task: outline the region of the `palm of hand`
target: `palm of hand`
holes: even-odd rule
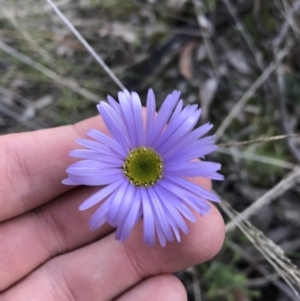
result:
[[[65,176],[65,168],[74,161],[66,155],[69,151],[77,147],[74,140],[83,136],[88,129],[95,127],[107,131],[98,116],[79,123],[74,126],[68,126],[22,134],[7,135],[0,138],[0,172],[1,176],[0,195],[0,301],[39,300],[43,301],[74,300],[102,301],[107,300],[186,300],[184,289],[178,280],[170,274],[176,271],[210,259],[220,250],[224,236],[224,225],[219,212],[213,207],[210,216],[198,217],[196,224],[189,224],[190,232],[181,243],[170,243],[163,249],[157,244],[152,248],[142,243],[142,222],[137,225],[128,241],[124,245],[114,239],[114,230],[108,224],[93,232],[88,228],[88,220],[95,207],[83,213],[77,210],[81,202],[93,193],[94,187],[68,187],[59,183]],[[210,189],[210,181],[199,178],[196,182]]]

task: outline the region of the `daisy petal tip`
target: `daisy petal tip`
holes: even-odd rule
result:
[[[119,91],[118,93],[118,97],[119,101],[124,99],[125,98],[126,100],[126,95],[124,91],[126,90],[122,91]]]
[[[143,240],[144,244],[149,245],[147,246],[153,247],[155,242],[153,239],[145,238]]]
[[[130,92],[126,89],[124,89],[123,92],[128,100],[131,100],[131,96]]]
[[[215,180],[223,181],[225,179],[224,175],[220,174],[216,174],[218,175],[218,178]]]
[[[73,181],[69,178],[65,178],[67,179],[64,179],[60,182],[64,185],[71,185],[78,186],[79,184]]]
[[[97,130],[93,129],[89,129],[86,133],[87,136],[89,136],[95,132]]]
[[[82,140],[85,140],[81,138],[77,138],[76,140],[75,138],[75,142],[78,144],[80,144]]]
[[[121,233],[119,235],[116,231],[115,238],[115,239],[119,241],[120,243],[125,244],[127,240],[128,237],[123,237]]]
[[[197,220],[195,216],[192,217],[194,218],[188,219],[191,221],[189,222],[196,223]]]
[[[171,96],[179,100],[181,93],[179,90],[174,90],[171,94]]]
[[[152,98],[154,101],[155,97],[154,90],[151,88],[148,89],[148,94],[147,95],[149,99],[149,97]]]
[[[72,150],[67,154],[71,157],[75,156],[74,155],[75,152],[76,154],[77,150]]]
[[[97,108],[99,113],[101,114],[100,110],[101,108],[102,103],[103,101],[100,102],[100,103],[96,105]]]
[[[190,232],[189,228],[187,227],[186,229],[182,229],[183,233],[186,235]],[[181,240],[181,236],[180,236],[178,241],[180,242]]]
[[[98,228],[94,223],[90,222],[89,223],[89,227],[91,231],[94,231]]]
[[[165,240],[164,242],[160,242],[162,248],[165,248],[167,243]]]
[[[88,209],[89,208],[91,208],[85,204],[85,202],[81,204],[78,208],[79,211],[84,211]]]
[[[221,203],[221,199],[219,198],[220,197],[215,194],[214,197],[214,199],[210,201],[217,203]]]

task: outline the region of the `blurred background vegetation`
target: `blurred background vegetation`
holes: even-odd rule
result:
[[[197,104],[202,107],[203,113],[199,123],[213,122],[219,144],[235,141],[248,141],[259,138],[300,132],[300,1],[294,0],[126,0],[57,0],[56,4],[129,90],[138,91],[144,102],[148,87],[153,87],[159,104],[174,89],[179,89],[186,104]],[[297,173],[295,169],[300,162],[299,136],[288,139],[236,146],[220,145],[219,149],[212,157],[223,164],[222,172],[226,180],[215,187],[232,214],[236,214],[232,208],[241,212],[269,193],[272,197],[251,214],[251,225],[244,223],[244,234],[237,229],[228,232],[224,248],[218,256],[209,263],[176,273],[186,286],[190,300],[221,300],[236,301],[259,300],[299,300],[289,286],[279,275],[283,273],[299,291],[299,276],[297,268],[300,264],[300,210],[298,176],[291,182],[285,176]],[[109,95],[116,96],[118,88],[56,15],[45,0],[0,0],[0,133],[4,134],[69,124],[97,114],[95,104]],[[296,266],[292,265],[280,255],[277,246],[281,247]],[[285,185],[274,193],[271,189],[283,180]],[[223,206],[222,212],[226,221],[230,221]],[[276,264],[269,265],[271,258]]]

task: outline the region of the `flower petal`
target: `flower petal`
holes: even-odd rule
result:
[[[175,184],[176,185],[192,193],[197,195],[202,198],[208,199],[208,200],[216,202],[220,202],[220,200],[215,194],[208,190],[185,179],[183,179],[178,177],[168,176],[170,175],[164,177],[169,180]]]
[[[124,92],[119,92],[118,94],[118,98],[119,100],[123,118],[130,140],[130,147],[133,148],[137,147],[136,131],[134,121],[133,123],[134,118],[132,110],[131,103],[126,96]]]
[[[106,216],[107,213],[112,199],[114,195],[114,193],[112,193],[100,206],[94,213],[90,219],[89,221],[89,225],[91,229],[91,230],[95,230],[100,227],[107,221]]]
[[[121,172],[120,166],[120,162],[115,163],[113,162],[104,162],[92,160],[82,160],[72,164],[67,168],[66,172],[72,174],[76,174],[80,175],[81,174],[83,175],[91,173],[96,173],[103,174],[103,173],[105,169],[105,173],[108,171],[110,175],[111,170],[116,170],[119,172]]]
[[[181,139],[174,147],[169,149],[169,150],[164,153],[164,156],[168,156],[176,152],[178,152],[182,150],[183,148],[183,146],[188,146],[192,143],[196,141],[208,132],[213,126],[213,125],[208,123],[194,130]]]
[[[177,117],[181,112],[183,107],[183,101],[184,100],[180,99],[170,119],[170,122],[174,120],[173,119]]]
[[[141,146],[144,145],[144,133],[143,124],[142,107],[140,99],[137,93],[133,92],[132,92],[131,96],[132,102],[132,106],[134,118],[136,134],[137,144],[137,146]]]
[[[180,102],[179,102],[174,111],[169,122],[166,126],[166,128],[162,134],[155,143],[156,148],[158,148],[164,143],[165,143],[168,138],[181,126],[183,122],[190,118],[191,114],[193,114],[195,110],[189,106],[186,106],[181,112],[177,113],[176,110],[179,106]],[[173,117],[176,113],[177,114],[177,118]]]
[[[79,210],[83,211],[93,206],[101,201],[108,196],[117,189],[118,189],[120,185],[125,181],[124,177],[120,179],[101,189],[97,192],[87,199],[80,205]]]
[[[107,146],[95,141],[84,139],[77,139],[76,142],[81,145],[89,149],[105,155],[115,155],[117,154],[108,147]]]
[[[216,180],[222,180],[224,179],[223,175],[217,173],[218,170],[220,170],[221,166],[220,164],[212,162],[186,162],[182,163],[179,163],[170,165],[166,165],[164,169],[164,174],[167,175],[182,177],[196,177],[198,176]]]
[[[116,238],[123,242],[127,239],[131,232],[134,226],[137,222],[139,218],[140,214],[141,203],[141,199],[140,190],[136,190],[136,194],[131,205],[130,211],[127,215],[127,217],[125,221],[122,225],[123,226],[118,226],[118,228],[116,232]]]
[[[116,225],[120,224],[125,221],[128,214],[135,198],[136,192],[136,188],[134,185],[130,184],[129,184],[128,188],[121,201],[121,203],[117,212],[116,215],[115,221]]]
[[[162,155],[176,144],[183,137],[187,135],[193,128],[196,124],[200,116],[201,111],[199,110],[194,111],[196,112],[190,112],[192,111],[188,110],[184,114],[180,114],[173,122],[169,124],[166,130],[159,139],[156,148]]]
[[[97,106],[100,113],[106,126],[116,141],[122,145],[124,149],[128,152],[130,144],[130,142],[128,134],[124,126],[124,124],[122,120],[119,115],[115,113],[115,111],[106,103],[101,101],[100,105]]]
[[[107,99],[109,104],[120,117],[121,115],[121,110],[120,105],[114,98],[109,95],[108,94]]]
[[[124,162],[125,161],[121,159],[115,155],[110,152],[110,154],[109,155],[100,153],[92,150],[79,149],[77,150],[72,150],[69,154],[70,157],[92,160],[109,163],[113,164],[111,165],[114,166],[122,166]]]
[[[126,158],[127,153],[125,149],[116,141],[110,137],[103,133],[95,129],[91,129],[85,134],[88,136],[93,138],[98,141],[102,143],[111,149],[115,152],[122,156],[122,158]]]
[[[164,180],[165,181],[160,181],[158,184],[172,202],[173,206],[186,218],[192,222],[196,222],[196,219],[194,215],[190,209],[186,206],[185,202],[183,202],[181,198],[181,194],[176,194],[172,188],[173,188],[172,185],[169,184],[168,181]]]
[[[119,173],[116,173],[116,174],[96,176],[94,175],[81,175],[69,174],[69,178],[75,183],[77,183],[77,185],[98,186],[101,186],[110,184],[124,177]]]
[[[146,146],[152,146],[155,141],[156,141],[163,130],[172,113],[172,112],[178,101],[180,96],[180,92],[175,90],[170,94],[169,94],[163,103],[161,107],[153,124],[149,130],[148,135],[146,138]]]
[[[148,91],[146,107],[146,125],[145,136],[148,137],[149,133],[150,129],[151,130],[155,117],[156,106],[155,97],[154,93],[152,89],[149,89]]]
[[[123,201],[127,191],[130,185],[128,180],[127,179],[123,181],[123,182],[118,188],[118,189],[114,197],[111,202],[111,205],[107,214],[107,220],[109,224],[115,227],[117,226],[117,216],[120,209],[120,205],[121,205]]]
[[[80,185],[82,185],[75,182],[69,178],[65,178],[67,179],[63,179],[61,182],[62,184],[67,185],[77,185],[75,186]]]
[[[147,191],[152,202],[151,204],[153,209],[154,215],[154,217],[156,221],[155,225],[157,230],[158,236],[163,236],[169,241],[173,241],[174,237],[168,219],[168,214],[165,214],[164,209],[163,211],[162,201],[159,196],[156,192],[152,187],[149,187]],[[164,243],[165,239],[159,238],[160,241]]]
[[[210,153],[216,149],[217,147],[214,143],[215,138],[214,134],[213,136],[208,136],[204,138],[198,140],[188,145],[183,145],[181,141],[174,148],[171,153],[168,149],[164,155],[164,160],[165,164],[171,163],[172,162],[174,163],[180,161],[190,161],[197,158],[202,157]]]
[[[147,189],[142,188],[140,189],[142,204],[143,219],[144,229],[144,242],[149,245],[152,246],[154,245],[155,237],[154,215],[151,205],[151,200],[147,192]]]
[[[209,213],[211,208],[208,202],[202,198],[196,195],[191,192],[179,187],[173,183],[172,183],[167,180],[163,183],[163,189],[167,190],[167,191],[169,195],[168,199],[177,200],[178,203],[178,198],[180,198],[179,203],[184,203],[197,212],[201,215],[203,214],[207,214]],[[195,222],[194,216],[191,217],[193,218]],[[175,206],[175,201],[173,201],[173,202]],[[188,218],[191,216],[187,217]]]
[[[163,189],[157,185],[154,188],[154,189],[158,195],[163,196],[164,200],[161,205],[164,207],[164,210],[169,217],[169,222],[172,229],[175,235],[176,239],[180,242],[181,239],[179,230],[177,229],[181,229],[186,235],[189,232],[188,227],[186,223],[174,205],[171,201],[172,201],[165,193]]]

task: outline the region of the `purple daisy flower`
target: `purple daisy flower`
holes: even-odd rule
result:
[[[186,234],[189,230],[185,220],[197,221],[191,209],[200,214],[209,214],[210,206],[207,200],[219,202],[218,197],[208,190],[189,181],[187,177],[202,177],[221,181],[224,177],[217,172],[222,165],[212,162],[195,161],[214,151],[217,147],[214,143],[214,136],[209,136],[202,138],[213,126],[208,123],[194,130],[201,113],[196,105],[189,105],[183,108],[183,102],[180,98],[180,92],[175,90],[167,96],[158,113],[155,113],[156,104],[153,90],[149,89],[147,100],[145,122],[143,118],[141,100],[136,92],[130,94],[127,90],[118,93],[119,103],[108,95],[108,104],[102,101],[97,107],[111,136],[105,134],[95,129],[91,129],[86,135],[94,140],[80,139],[76,142],[86,148],[71,151],[70,156],[83,159],[69,166],[67,170],[68,178],[62,181],[63,184],[72,185],[105,186],[84,201],[78,209],[85,210],[97,204],[102,203],[89,220],[92,231],[107,222],[116,228],[116,239],[124,242],[128,237],[134,226],[142,218],[145,244],[153,245],[157,234],[160,244],[164,247],[167,241],[180,240],[180,230]]]

